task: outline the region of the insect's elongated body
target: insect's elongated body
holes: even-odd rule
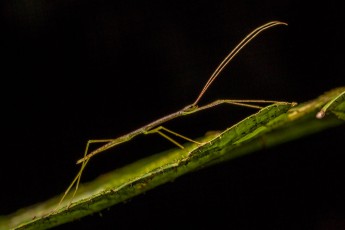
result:
[[[200,100],[214,80],[218,77],[221,72],[243,47],[260,33],[274,26],[281,25],[287,25],[285,22],[273,21],[265,24],[255,29],[244,38],[225,58],[215,70],[196,99],[193,103],[175,112],[165,116],[129,133],[115,139],[93,140],[89,140],[87,143],[83,158],[78,160],[76,164],[81,164],[81,168],[72,182],[65,192],[59,203],[57,209],[73,186],[75,185],[75,189],[73,194],[72,199],[77,192],[83,170],[91,158],[96,155],[120,144],[126,142],[139,135],[144,134],[157,133],[182,148],[184,147],[166,134],[167,133],[198,144],[202,144],[165,128],[161,125],[175,118],[187,115],[211,108],[221,104],[230,104],[249,107],[259,109],[263,107],[254,104],[256,103],[287,103],[289,102],[284,102],[265,100],[217,100],[211,103],[201,106],[197,106]],[[105,143],[104,145],[90,152],[89,151],[89,145],[93,143]]]
[[[122,143],[130,140],[136,136],[142,134],[146,134],[156,127],[160,126],[160,125],[178,117],[191,114],[199,111],[204,110],[217,105],[226,103],[259,109],[263,107],[259,106],[244,103],[277,103],[277,101],[272,101],[264,100],[266,101],[250,100],[218,100],[201,107],[198,107],[192,104],[183,108],[183,109],[177,111],[152,122],[140,128],[129,133],[112,140],[108,143],[91,152],[83,158],[77,161],[77,164],[81,163],[95,155]],[[182,138],[187,139],[186,136]],[[196,141],[188,140],[194,142]]]

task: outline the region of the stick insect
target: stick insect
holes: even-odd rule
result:
[[[165,116],[129,133],[114,139],[90,140],[87,142],[83,157],[77,161],[77,164],[81,164],[81,168],[65,192],[56,209],[57,209],[70,191],[75,185],[75,187],[69,206],[71,203],[78,189],[83,171],[91,158],[96,155],[107,150],[130,140],[135,137],[142,134],[149,134],[156,133],[170,141],[182,149],[184,147],[168,135],[169,134],[183,139],[200,145],[204,144],[195,141],[189,138],[172,131],[162,126],[162,124],[175,118],[187,115],[211,108],[223,104],[229,104],[248,107],[257,109],[261,109],[262,107],[254,103],[289,103],[269,100],[217,100],[206,105],[198,106],[198,104],[201,99],[210,86],[219,75],[221,72],[238,53],[253,39],[262,32],[272,27],[280,25],[287,25],[287,23],[276,21],[272,21],[258,27],[251,32],[243,39],[238,44],[225,58],[219,65],[210,77],[194,102],[171,114]],[[89,146],[94,143],[104,143],[104,145],[90,152],[89,151]]]

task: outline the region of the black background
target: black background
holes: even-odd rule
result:
[[[330,1],[303,5],[296,1],[167,1],[124,2],[116,1],[29,1],[10,1],[2,2],[1,17],[1,111],[2,116],[1,163],[1,214],[8,214],[18,209],[47,199],[64,191],[78,169],[74,163],[82,154],[87,139],[115,138],[162,116],[175,111],[193,102],[210,75],[227,53],[252,29],[271,20],[279,20],[289,23],[288,27],[277,27],[265,32],[248,45],[223,73],[206,94],[201,104],[221,98],[269,99],[302,102],[313,98],[330,89],[344,84],[344,18],[344,8]],[[190,174],[102,212],[102,217],[97,214],[56,228],[61,229],[90,227],[104,229],[203,227],[245,229],[345,229],[344,190],[344,125],[286,144]],[[83,180],[88,181],[112,169],[173,146],[161,137],[153,136],[139,137],[132,142],[94,158],[85,173]],[[224,106],[167,123],[166,127],[194,138],[202,135],[209,130],[221,130],[251,114],[253,110]]]

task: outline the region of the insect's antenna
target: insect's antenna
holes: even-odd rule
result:
[[[218,76],[221,72],[228,64],[240,51],[243,48],[253,39],[260,33],[263,31],[268,29],[274,26],[281,25],[286,25],[288,24],[283,22],[277,21],[272,21],[258,27],[246,36],[226,57],[220,64],[213,73],[207,82],[195,101],[192,105],[197,105],[197,104],[200,100],[204,94],[213,82]]]

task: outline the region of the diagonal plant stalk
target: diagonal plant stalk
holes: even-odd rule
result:
[[[274,104],[266,107],[261,110],[222,132],[208,136],[202,137],[199,141],[207,143],[201,146],[194,144],[186,144],[184,149],[172,149],[143,159],[104,175],[87,184],[81,186],[78,195],[74,198],[74,202],[69,206],[68,197],[57,212],[52,212],[59,200],[58,196],[42,203],[19,211],[7,216],[0,217],[0,229],[46,229],[63,224],[110,207],[174,179],[182,175],[201,168],[236,158],[253,152],[262,148],[266,148],[308,135],[335,126],[344,125],[345,109],[345,100],[343,96],[339,96],[345,91],[345,87],[340,87],[327,92],[315,99],[291,108],[289,104]],[[316,116],[323,106],[333,101],[335,103],[327,108],[326,116],[322,119],[317,119]]]

